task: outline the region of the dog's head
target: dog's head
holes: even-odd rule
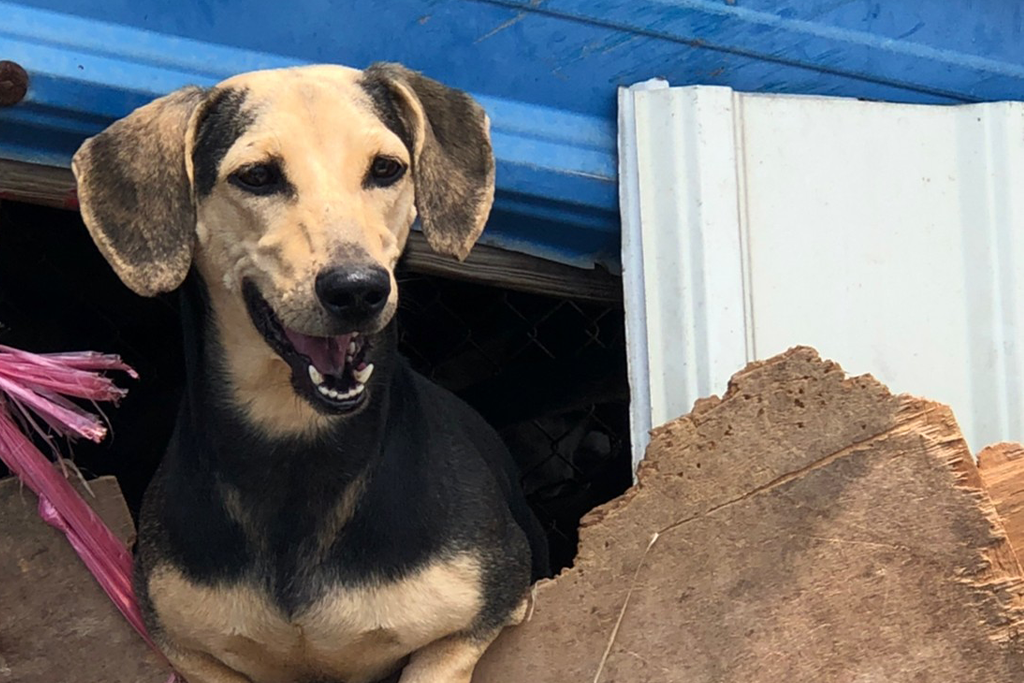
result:
[[[235,388],[290,371],[292,388],[321,414],[349,413],[364,402],[373,360],[373,336],[389,323],[397,307],[396,265],[416,216],[433,250],[464,259],[482,231],[493,200],[494,166],[486,114],[470,97],[397,65],[379,63],[363,71],[336,66],[316,66],[249,73],[228,80],[211,89],[185,88],[144,106],[84,143],[73,160],[83,218],[97,246],[127,286],[146,297],[178,288],[194,263],[209,289],[222,343],[226,344]],[[262,349],[250,348],[256,330],[263,339]]]

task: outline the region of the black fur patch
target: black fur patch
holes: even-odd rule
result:
[[[229,149],[254,121],[253,113],[243,110],[247,97],[247,90],[229,89],[216,90],[206,103],[197,121],[193,151],[194,183],[197,197],[204,197],[209,195],[217,181],[220,164]]]
[[[414,149],[414,141],[411,133],[402,116],[400,109],[388,80],[378,72],[367,70],[363,75],[360,81],[361,86],[373,102],[375,112],[387,128],[393,132],[403,143],[412,156]]]
[[[462,401],[413,372],[396,351],[397,335],[394,322],[375,338],[375,391],[357,420],[339,421],[334,429],[314,439],[270,437],[249,425],[224,391],[224,352],[211,332],[205,288],[194,271],[184,290],[183,315],[189,381],[174,440],[144,500],[140,532],[141,568],[135,584],[144,593],[144,577],[153,566],[169,561],[191,579],[208,585],[258,574],[272,599],[287,614],[296,614],[317,599],[325,588],[338,581],[358,585],[370,580],[398,580],[448,552],[474,552],[484,565],[484,606],[473,629],[483,634],[501,625],[522,597],[531,578],[547,574],[547,540],[519,491],[515,466],[497,434]],[[325,521],[348,485],[361,476],[366,482],[351,517],[330,542],[320,562],[312,561]],[[228,484],[236,491],[265,547],[251,547],[217,495],[217,484]]]

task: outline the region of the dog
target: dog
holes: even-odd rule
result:
[[[468,405],[413,371],[397,351],[395,269],[416,218],[432,250],[463,260],[481,233],[493,202],[495,169],[487,115],[471,97],[396,64],[377,63],[364,70],[322,65],[246,73],[207,89],[186,87],[143,106],[82,144],[72,160],[82,215],[95,244],[125,285],[144,297],[179,290],[183,325],[186,387],[168,450],[144,496],[139,522],[134,584],[148,630],[171,663],[191,683],[364,683],[399,675],[401,683],[468,683],[478,659],[502,629],[524,619],[531,582],[548,573],[546,537],[520,491],[515,464],[496,433]]]

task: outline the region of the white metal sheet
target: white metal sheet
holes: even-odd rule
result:
[[[724,88],[687,87],[634,93],[642,242],[651,421],[654,426],[689,410],[694,398],[723,391],[725,379],[748,360],[770,357],[796,344],[811,345],[855,375],[869,371],[896,391],[918,394],[952,405],[972,450],[1002,440],[1024,439],[1024,103],[999,103],[950,107],[889,104],[830,98],[738,94]]]

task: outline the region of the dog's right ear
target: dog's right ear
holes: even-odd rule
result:
[[[97,247],[126,285],[141,296],[152,296],[178,288],[189,272],[194,249],[196,218],[190,174],[186,164],[186,138],[192,134],[194,115],[205,98],[204,90],[194,87],[186,87],[143,106],[84,143],[74,155],[72,167],[77,183],[82,217]]]
[[[376,63],[365,69],[363,85],[380,106],[379,92],[387,92],[392,106],[397,106],[405,129],[403,140],[410,148],[415,189],[415,204],[427,242],[435,252],[465,259],[483,231],[493,203],[495,187],[495,162],[490,137],[489,120],[483,108],[466,93],[443,85],[403,66],[392,63]]]

